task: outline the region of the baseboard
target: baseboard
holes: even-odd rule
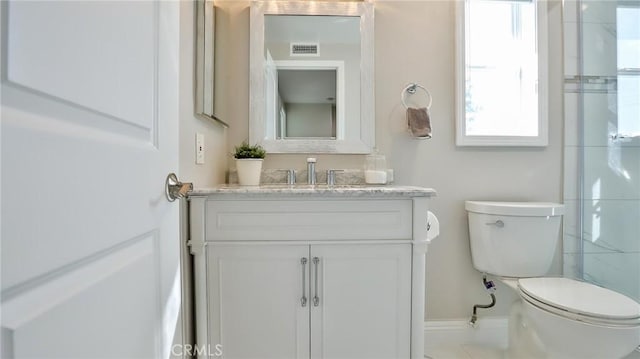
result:
[[[468,320],[426,321],[424,329],[425,341],[425,349],[436,348],[444,346],[468,344],[484,345],[494,347],[506,348],[508,341],[508,322],[507,317],[495,317],[493,318],[483,318],[478,320],[476,327],[471,327]]]

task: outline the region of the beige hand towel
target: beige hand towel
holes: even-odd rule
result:
[[[407,109],[407,119],[409,128],[413,136],[415,137],[428,139],[432,137],[432,132],[430,119],[427,108],[411,108],[411,107]]]

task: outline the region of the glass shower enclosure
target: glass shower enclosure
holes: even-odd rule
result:
[[[565,142],[564,199],[567,209],[564,225],[564,276],[582,279],[619,292],[640,302],[640,0],[563,0],[565,82]]]

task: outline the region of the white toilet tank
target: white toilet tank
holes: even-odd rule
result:
[[[561,216],[565,213],[563,204],[534,202],[509,202],[465,201],[465,208],[468,214],[471,250],[474,267],[479,271],[503,277],[536,277],[545,275],[551,266],[560,232]]]

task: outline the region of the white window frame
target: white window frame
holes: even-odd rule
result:
[[[618,83],[617,95],[618,107],[616,130],[617,131],[609,135],[616,142],[620,142],[624,143],[640,139],[640,132],[628,131],[625,126],[621,126],[621,118],[622,110],[621,102],[624,96],[624,88],[620,85],[621,77],[632,77],[636,78],[640,76],[640,67],[635,67],[637,66],[622,68],[620,65],[621,54],[618,52],[617,60],[618,59],[617,67]],[[616,7],[616,14],[621,8],[635,10],[640,10],[640,4],[632,3],[619,3]],[[616,41],[619,41],[620,29],[617,28],[617,37]],[[616,23],[618,24],[619,19],[616,19]],[[619,51],[619,43],[617,46]]]
[[[456,5],[456,135],[456,146],[502,146],[525,147],[540,147],[548,145],[548,49],[547,5],[546,1],[530,0],[536,3],[538,64],[538,136],[474,136],[466,134],[466,113],[465,109],[466,79],[465,33],[468,2],[473,0],[457,0]]]

